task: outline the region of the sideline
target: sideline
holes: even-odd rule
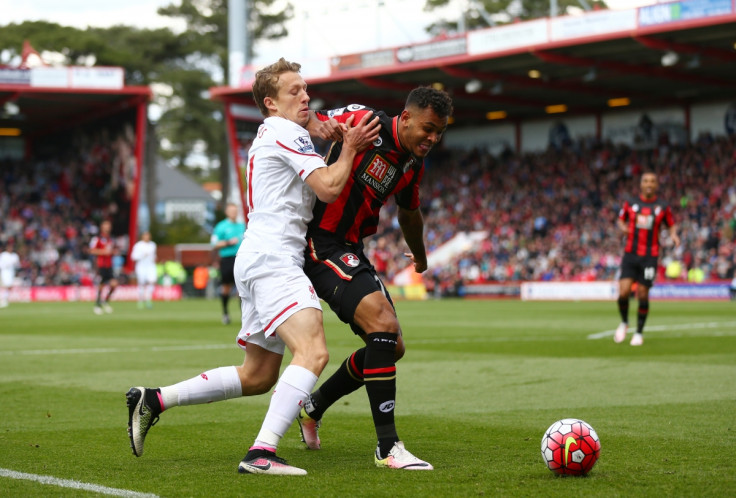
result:
[[[16,479],[34,481],[41,484],[88,491],[107,495],[118,496],[128,498],[158,498],[158,495],[146,493],[142,493],[128,490],[108,487],[94,484],[85,483],[73,480],[56,478],[52,476],[48,476],[19,472],[8,469],[0,468],[0,477],[6,477]]]
[[[697,323],[673,325],[664,325],[646,326],[645,332],[656,331],[683,330],[690,330],[715,328],[736,327],[736,322],[709,322],[705,323]],[[612,337],[615,333],[615,329],[613,329],[587,335],[587,339],[592,340],[608,337]]]

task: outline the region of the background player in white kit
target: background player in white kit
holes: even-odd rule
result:
[[[241,299],[242,323],[237,342],[247,352],[242,366],[220,367],[174,385],[157,389],[139,387],[131,388],[126,395],[129,412],[128,430],[134,455],[141,456],[147,432],[163,410],[178,405],[198,404],[267,392],[278,381],[260,432],[238,468],[239,472],[290,475],[304,475],[307,471],[289,465],[275,454],[278,443],[297,415],[303,402],[314,386],[328,359],[320,305],[311,283],[303,271],[306,226],[311,219],[315,196],[325,202],[335,202],[349,177],[354,156],[378,137],[380,123],[368,113],[352,128],[352,120],[343,126],[344,144],[338,161],[328,167],[315,151],[305,126],[309,120],[308,96],[299,65],[283,59],[258,71],[253,87],[254,99],[265,119],[250,149],[247,167],[247,187],[248,229],[236,257],[235,278]],[[285,345],[292,352],[292,361],[278,378]],[[325,134],[331,133],[327,125]]]
[[[8,241],[4,250],[0,254],[0,308],[4,308],[8,306],[9,302],[9,293],[14,284],[17,269],[21,266],[18,254],[14,252],[13,241]]]
[[[138,308],[140,309],[144,307],[151,308],[154,288],[157,279],[156,262],[157,247],[156,243],[152,241],[150,232],[146,231],[141,234],[141,240],[137,241],[134,245],[131,252],[131,259],[136,262],[135,269],[138,291]]]

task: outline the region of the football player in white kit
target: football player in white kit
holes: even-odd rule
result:
[[[369,113],[353,126],[352,120],[342,127],[343,147],[338,160],[328,167],[316,152],[305,126],[309,120],[307,85],[299,73],[300,65],[283,59],[258,71],[253,87],[254,100],[265,118],[250,149],[247,166],[247,230],[236,257],[235,278],[241,300],[242,326],[236,341],[247,352],[242,366],[220,367],[174,385],[156,389],[140,387],[131,388],[126,395],[129,412],[128,430],[133,453],[140,457],[147,432],[165,409],[180,405],[198,404],[268,392],[278,380],[261,430],[238,468],[238,472],[287,475],[305,475],[306,471],[288,464],[275,453],[280,439],[292,423],[328,361],[328,353],[323,330],[321,306],[311,283],[303,272],[306,226],[311,219],[315,196],[327,203],[336,201],[347,181],[355,155],[377,139],[380,125]],[[279,372],[286,345],[294,357],[280,377]],[[324,139],[334,139],[334,122],[323,129]]]
[[[150,231],[146,231],[141,234],[141,240],[135,243],[131,252],[131,259],[136,262],[135,269],[138,291],[138,308],[141,309],[144,307],[151,308],[154,288],[157,277],[156,263],[157,245],[151,239]]]
[[[8,241],[4,250],[0,254],[0,308],[6,308],[9,304],[9,296],[11,288],[13,287],[17,269],[21,266],[18,254],[14,252],[13,241]]]

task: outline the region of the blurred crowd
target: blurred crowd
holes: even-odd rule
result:
[[[96,271],[88,251],[89,240],[97,233],[101,219],[112,219],[113,233],[117,237],[122,255],[127,251],[127,223],[135,169],[132,129],[127,128],[114,133],[107,129],[81,131],[48,139],[43,145],[39,157],[30,161],[15,159],[0,159],[0,246],[11,239],[23,265],[16,275],[23,285],[92,285]]]
[[[623,200],[639,193],[639,174],[649,169],[659,174],[660,196],[672,206],[683,244],[676,250],[664,233],[659,279],[694,280],[733,279],[736,262],[736,138],[702,136],[694,143],[680,147],[663,141],[657,147],[641,150],[590,139],[536,153],[519,155],[507,149],[496,156],[480,150],[463,151],[440,148],[429,155],[420,194],[428,253],[440,247],[460,232],[481,232],[485,236],[465,250],[430,268],[423,276],[427,286],[448,295],[464,283],[493,281],[554,280],[615,280],[625,239],[614,223]],[[135,169],[132,129],[112,130],[101,129],[66,137],[65,154],[51,154],[31,162],[0,159],[0,244],[12,239],[23,266],[18,275],[25,285],[91,285],[95,273],[87,246],[102,219],[111,218],[121,255],[128,251],[127,222]],[[366,250],[379,272],[390,281],[410,264],[402,254],[407,251],[398,224],[393,200],[383,210],[377,236],[366,241]]]
[[[436,150],[427,159],[427,170],[420,190],[429,253],[462,231],[480,231],[487,234],[481,241],[445,262],[430,267],[423,277],[428,287],[441,286],[443,294],[449,294],[461,284],[486,281],[559,280],[575,281],[615,279],[623,251],[624,236],[616,227],[615,221],[623,201],[639,194],[639,175],[650,169],[659,174],[659,196],[671,204],[683,244],[676,250],[665,232],[662,236],[663,248],[658,278],[696,281],[733,278],[736,259],[734,236],[736,225],[736,138],[703,136],[689,146],[673,146],[664,141],[651,150],[636,150],[626,146],[587,140],[537,153],[519,155],[507,150],[497,156],[478,150],[464,151]],[[384,209],[377,237],[365,242],[369,253],[377,263],[377,268],[390,281],[409,263],[401,254],[407,250],[397,223],[395,203]]]

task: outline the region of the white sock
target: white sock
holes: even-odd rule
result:
[[[289,365],[282,374],[272,396],[269,408],[259,433],[254,443],[254,447],[263,447],[275,451],[279,442],[298,414],[304,401],[315,386],[318,378],[310,371],[300,366]]]
[[[242,387],[236,366],[229,366],[206,371],[200,375],[173,385],[161,388],[162,401],[165,409],[177,406],[194,405],[242,397]]]
[[[154,290],[154,285],[152,284],[147,284],[145,288],[145,300],[148,302],[152,301],[152,298]]]

